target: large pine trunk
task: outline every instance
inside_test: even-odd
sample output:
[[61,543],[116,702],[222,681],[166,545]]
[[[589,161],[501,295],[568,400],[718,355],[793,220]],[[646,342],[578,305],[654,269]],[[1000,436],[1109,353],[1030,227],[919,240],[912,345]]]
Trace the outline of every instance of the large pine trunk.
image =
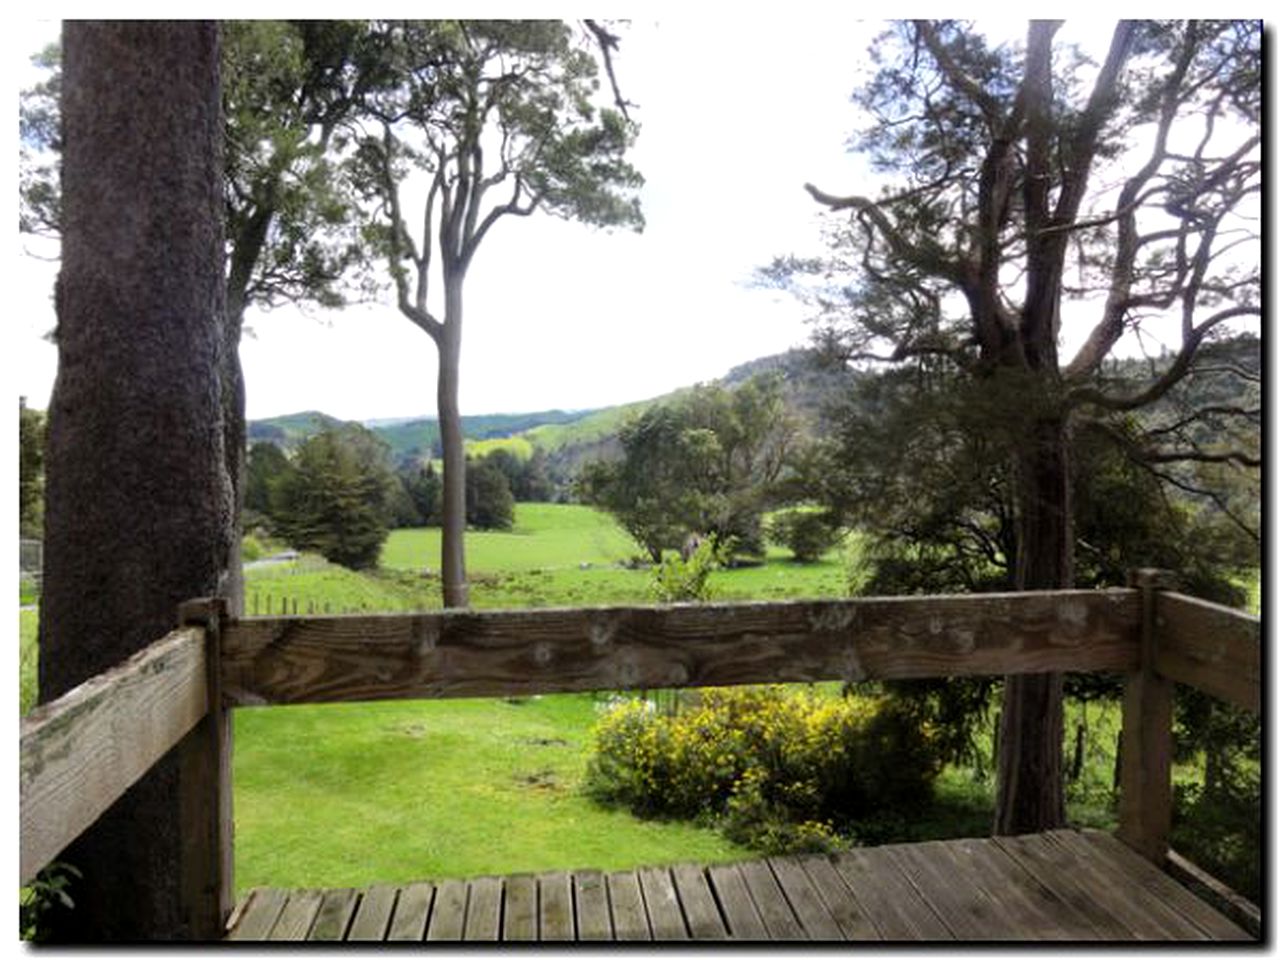
[[[997,807],[994,828],[996,834],[1018,834],[1058,828],[1065,823],[1062,770],[1063,720],[1061,674],[1014,675],[1005,679],[1000,723]],[[1074,582],[1068,436],[1065,420],[1049,416],[1032,423],[1028,442],[1022,446],[1018,464],[1018,543],[1015,585],[1018,590],[1069,589]]]
[[[64,29],[63,247],[57,293],[59,368],[49,413],[44,594],[41,599],[39,697],[46,702],[149,645],[174,627],[179,602],[225,589],[235,517],[224,445],[223,371],[226,365],[223,269],[221,119],[217,27],[208,23],[67,23]],[[71,890],[75,906],[57,919],[56,939],[85,941],[217,936],[208,919],[189,915],[180,880],[194,854],[178,802],[189,768],[180,763],[181,743],[59,857],[85,875]],[[208,815],[218,815],[211,795]]]

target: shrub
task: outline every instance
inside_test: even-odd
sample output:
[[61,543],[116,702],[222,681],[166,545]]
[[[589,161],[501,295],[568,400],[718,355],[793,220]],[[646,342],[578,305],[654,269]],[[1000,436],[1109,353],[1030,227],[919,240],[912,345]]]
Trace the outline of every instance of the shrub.
[[658,603],[701,602],[709,600],[711,595],[708,579],[711,572],[719,565],[720,556],[711,539],[707,538],[701,541],[686,559],[679,555],[669,554],[653,568],[650,590]]
[[828,511],[797,508],[776,513],[770,519],[766,527],[769,541],[792,550],[795,561],[803,563],[814,562],[839,542],[842,534],[838,524]]
[[702,691],[677,717],[660,714],[644,701],[623,702],[607,712],[595,729],[595,753],[588,763],[587,789],[599,801],[620,804],[636,814],[718,820],[731,838],[769,852],[827,849],[835,843],[835,831],[886,808],[914,809],[927,800],[941,765],[933,731],[887,697],[838,698],[773,686]]

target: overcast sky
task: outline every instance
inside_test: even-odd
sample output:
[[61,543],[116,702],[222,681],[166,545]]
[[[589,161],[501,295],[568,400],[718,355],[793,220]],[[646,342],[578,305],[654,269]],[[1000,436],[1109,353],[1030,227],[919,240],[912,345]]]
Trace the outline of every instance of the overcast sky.
[[[638,20],[626,31],[616,70],[643,128],[633,158],[647,181],[641,198],[647,222],[645,232],[602,231],[544,216],[500,221],[486,238],[467,277],[461,396],[465,414],[593,407],[647,398],[688,383],[717,378],[733,365],[804,343],[807,335],[801,306],[777,294],[749,287],[752,270],[777,254],[817,248],[816,207],[801,188],[808,179],[842,190],[854,165],[842,146],[855,120],[847,99],[870,26],[836,18],[815,29],[812,22],[684,20],[676,26]],[[337,311],[281,309],[249,314],[253,334],[241,344],[251,419],[313,408],[351,419],[434,414],[435,348],[426,336],[396,312],[388,295],[383,303]],[[16,281],[18,341],[17,388],[33,407],[46,406],[56,366],[56,349],[40,338],[54,323],[50,293],[57,265],[24,258]],[[29,32],[32,50],[58,29],[50,24]]]
[[[806,343],[805,308],[786,296],[750,286],[752,272],[778,254],[819,252],[817,208],[801,187],[808,180],[838,195],[866,189],[859,163],[843,146],[860,122],[848,98],[866,67],[865,50],[880,26],[855,20],[854,8],[814,16],[636,20],[626,29],[615,67],[642,129],[632,160],[647,180],[641,199],[648,224],[643,234],[603,231],[545,216],[500,221],[485,239],[467,279],[461,393],[464,414],[596,407],[647,398],[685,384],[717,378],[735,364]],[[428,337],[397,313],[388,293],[380,303],[334,311],[283,309],[249,314],[251,333],[241,345],[251,419],[316,408],[348,420],[434,414],[435,350]],[[56,367],[56,349],[40,338],[54,325],[51,292],[57,266],[20,254],[12,291],[12,381],[33,407],[46,407]],[[58,31],[56,23],[25,23],[15,32],[22,60]],[[1104,43],[1111,29],[1104,20],[1067,25],[1060,38]],[[992,27],[1019,36],[1026,26],[1009,23]],[[31,83],[28,71],[18,75],[19,87]]]

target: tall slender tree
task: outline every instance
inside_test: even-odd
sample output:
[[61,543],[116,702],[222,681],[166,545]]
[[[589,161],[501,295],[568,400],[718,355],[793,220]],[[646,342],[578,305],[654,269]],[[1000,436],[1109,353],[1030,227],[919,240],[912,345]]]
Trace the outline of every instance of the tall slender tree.
[[[816,296],[823,340],[852,361],[900,364],[937,356],[980,387],[993,408],[991,427],[1011,465],[1015,584],[1021,589],[1070,587],[1075,582],[1070,455],[1074,433],[1088,428],[1125,436],[1116,419],[1164,397],[1186,378],[1216,366],[1201,363],[1202,346],[1233,323],[1261,317],[1259,240],[1261,27],[1256,21],[1119,22],[1101,64],[1055,41],[1060,22],[1032,21],[1024,43],[994,47],[970,25],[950,21],[898,23],[875,46],[875,76],[854,98],[874,121],[855,146],[890,182],[879,195],[837,196],[808,184],[812,199],[841,216],[832,226],[833,258],[820,261],[778,261],[769,275]],[[1005,682],[996,830],[1013,834],[1063,823],[1060,676],[1009,677]],[[1140,387],[1107,381],[1104,362],[1126,335],[1166,337],[1173,354]],[[1148,463],[1187,461],[1257,465],[1249,450],[1187,446],[1168,432],[1130,449]],[[1093,324],[1073,359],[1059,358],[1062,323],[1067,315]]]
[[[375,129],[358,145],[357,169],[379,211],[368,232],[385,254],[401,313],[432,339],[439,358],[436,396],[443,458],[442,521],[442,582],[445,607],[465,606],[468,602],[463,541],[466,507],[465,456],[458,401],[465,279],[483,240],[498,220],[530,216],[538,210],[600,226],[643,226],[635,192],[643,181],[625,158],[636,130],[619,112],[592,104],[599,82],[592,38],[559,21],[442,21],[387,23],[383,31],[404,82],[377,100]],[[402,185],[412,174],[421,180],[427,194],[419,214],[410,214],[401,196]]]
[[[221,118],[217,26],[210,23],[98,23],[75,21],[64,25],[63,154],[61,180],[62,265],[57,284],[59,366],[48,421],[45,575],[39,626],[39,697],[50,701],[160,638],[173,627],[180,602],[224,589],[234,534],[234,498],[223,445],[226,331],[223,266]],[[195,847],[183,833],[177,799],[190,769],[179,761],[186,744],[205,735],[201,724],[61,855],[84,875],[70,890],[76,907],[61,916],[57,936],[76,941],[220,936],[219,923],[187,913],[180,882]]]

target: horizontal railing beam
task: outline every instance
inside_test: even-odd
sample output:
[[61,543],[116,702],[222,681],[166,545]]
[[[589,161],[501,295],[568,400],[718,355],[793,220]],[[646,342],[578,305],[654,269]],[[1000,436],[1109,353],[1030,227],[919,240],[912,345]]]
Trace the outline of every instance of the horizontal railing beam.
[[226,623],[222,637],[223,697],[228,704],[243,705],[415,698],[527,695],[538,693],[791,682],[1011,674],[1056,671],[1132,672],[1139,664],[1140,604],[1135,590],[1075,590],[958,596],[510,611],[452,611],[406,615],[248,619]]
[[1259,713],[1261,708],[1261,635],[1259,618],[1228,607],[1180,594],[1161,592],[1156,600],[1156,671],[1169,679],[1189,685],[1229,703]]
[[20,884],[29,881],[177,743],[205,715],[208,705],[204,630],[184,627],[167,635],[118,666],[83,683],[56,700],[35,709],[20,721],[20,811],[21,827]]

